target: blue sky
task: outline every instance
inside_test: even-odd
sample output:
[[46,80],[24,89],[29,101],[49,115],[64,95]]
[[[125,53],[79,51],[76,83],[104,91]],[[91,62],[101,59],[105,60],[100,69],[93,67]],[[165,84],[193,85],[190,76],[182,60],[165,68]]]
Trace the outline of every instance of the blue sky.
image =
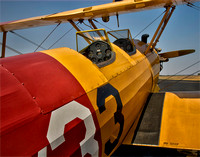
[[[200,60],[200,12],[185,5],[181,5],[176,7],[175,11],[157,45],[157,47],[162,48],[162,52],[172,51],[176,50],[187,49],[195,49],[196,53],[181,57],[172,59],[168,63],[164,63],[164,68],[161,72],[161,74],[166,75],[174,74],[179,71],[196,62]],[[0,1],[0,21],[2,22],[15,20],[54,13],[85,7],[111,2],[113,0],[92,0],[88,1],[84,0],[80,1],[79,0],[71,1],[25,1],[8,1]],[[103,24],[114,30],[116,29],[125,29],[129,28],[133,37],[137,34],[164,11],[162,7],[161,9],[157,9],[140,12],[125,14],[119,16],[120,26],[119,28],[117,26],[116,17],[111,17],[109,22]],[[56,25],[48,26],[27,29],[14,31],[17,33],[29,39],[30,39],[36,43],[40,44],[44,39],[51,31]],[[23,53],[33,52],[37,47],[18,37],[11,33],[8,33],[7,40],[7,45]],[[46,48],[50,47],[51,45],[67,31],[73,27],[68,23],[60,25],[57,29],[51,36],[42,46]],[[53,48],[62,47],[68,47],[76,49],[75,30],[72,31],[53,47]],[[141,34],[137,37],[139,40],[141,35],[146,33],[150,35],[149,42],[152,37],[161,19],[160,18],[153,24]],[[179,74],[190,74],[200,69],[200,64],[198,64],[193,67]],[[8,56],[17,55],[7,48],[6,52]],[[90,28],[88,28],[82,24],[81,27],[86,30]],[[194,4],[200,7],[200,1]],[[103,28],[101,25],[97,24],[97,28]],[[97,19],[102,23],[101,19]],[[2,32],[1,34],[1,40],[2,38]],[[39,51],[43,49],[38,49]]]

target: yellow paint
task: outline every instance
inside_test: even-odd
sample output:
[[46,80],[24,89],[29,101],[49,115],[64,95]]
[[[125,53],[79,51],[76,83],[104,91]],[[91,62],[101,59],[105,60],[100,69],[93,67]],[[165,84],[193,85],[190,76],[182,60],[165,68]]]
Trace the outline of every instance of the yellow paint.
[[148,64],[149,68],[151,71],[152,77],[153,87],[151,92],[158,92],[159,88],[157,86],[158,79],[159,77],[160,67],[160,63],[159,59],[158,54],[155,49],[153,52],[147,53],[145,56],[144,54],[146,50],[148,45],[143,42],[142,42],[138,40],[134,40],[134,42],[136,46],[138,49],[139,50],[135,53],[137,54],[132,56],[137,60],[148,59]]
[[[181,0],[176,0],[174,3],[174,0],[143,0],[139,1],[129,0],[125,0],[127,1],[123,1],[105,4],[84,8],[77,9],[58,13],[55,14],[45,15],[37,17],[29,18],[21,20],[14,21],[6,24],[1,24],[0,27],[0,32],[13,30],[20,29],[30,28],[34,27],[50,25],[57,24],[58,22],[62,22],[62,23],[70,21],[68,20],[77,21],[81,19],[86,19],[84,20],[91,19],[100,18],[106,15],[107,16],[115,16],[116,12],[120,14],[121,13],[125,13],[137,11],[141,11],[150,9],[155,8],[162,8],[171,3],[175,5],[181,4],[185,2]],[[194,1],[195,0],[190,0],[190,2]]]
[[160,90],[160,86],[159,88],[158,84],[154,84],[156,85],[152,87],[154,88],[152,89],[153,93],[158,93]]
[[164,102],[162,119],[160,135],[159,146],[164,147],[174,148],[187,149],[195,149],[200,150],[200,102],[199,98],[180,98],[176,95],[172,93],[166,93]]
[[147,54],[146,57],[148,58],[150,65],[152,69],[152,74],[154,78],[157,78],[158,76],[159,71],[160,73],[160,63],[158,55],[156,51],[154,51],[152,52]]
[[[145,103],[147,97],[152,87],[152,82],[151,73],[148,65],[148,61],[143,55],[143,60],[140,55],[140,58],[138,53],[139,60],[133,57],[134,59],[122,50],[116,46],[112,44],[114,51],[116,54],[116,60],[110,65],[100,68],[100,71],[104,74],[108,81],[113,87],[117,89],[120,95],[123,104],[122,113],[124,116],[124,126],[123,131],[117,146],[113,151],[121,144],[127,133],[132,125],[138,117]],[[102,149],[103,157],[104,155],[105,147],[105,143],[109,140],[114,141],[118,135],[119,129],[119,124],[114,124],[114,113],[116,112],[117,108],[116,100],[113,96],[109,96],[105,101],[105,105],[106,109],[104,112],[100,114],[96,103],[97,97],[97,90],[95,89],[87,94],[92,104],[95,109],[99,124],[101,129],[102,145],[103,145]]]
[[84,89],[87,93],[88,92],[106,83],[107,81],[107,80],[104,76],[99,70],[98,67],[89,60],[82,55],[80,54],[76,51],[72,49],[68,48],[58,48],[56,49],[41,51],[42,52],[49,55],[57,60],[72,73],[72,74],[78,81]]
[[113,50],[114,48],[113,52],[114,51],[116,56],[116,60],[111,64],[104,67],[100,68],[101,71],[105,76],[108,80],[110,80],[115,77],[116,77],[122,73],[129,69],[135,65],[135,61],[131,59],[129,55],[125,52],[123,51],[117,46],[113,44],[112,43]]
[[[106,110],[100,114],[96,103],[97,97],[97,88],[108,83],[109,83],[118,90],[123,104],[122,112],[124,116],[124,126],[122,134],[117,146],[120,145],[127,134],[133,123],[134,123],[134,127],[130,130],[134,132],[139,116],[149,93],[153,90],[157,90],[156,84],[158,79],[159,67],[159,60],[156,53],[147,53],[147,60],[145,56],[138,51],[134,55],[130,56],[118,47],[112,44],[113,49],[116,54],[116,60],[111,64],[101,68],[98,67],[82,55],[72,49],[66,48],[60,48],[43,51],[42,52],[54,58],[58,61],[71,72],[85,90],[95,110],[101,130],[102,144],[102,154],[105,155],[104,153],[105,143],[109,140],[114,141],[119,130],[119,125],[114,123],[114,113],[116,112],[117,106],[116,101],[113,96],[109,96],[105,101]],[[167,93],[165,98],[161,128],[159,146],[163,147],[200,149],[200,136],[199,132],[200,128],[200,101],[197,99],[181,99],[171,93]],[[2,24],[0,31],[7,31],[46,25],[55,24],[58,22],[66,22],[70,20],[76,21],[80,19],[90,19],[105,16],[111,16],[121,12],[123,13],[138,10],[150,9],[153,7],[162,7],[166,5],[166,3],[175,2],[171,0],[159,0],[155,1],[151,0],[125,0],[125,1],[100,5],[92,7],[78,9],[55,14],[51,15],[32,18],[17,21],[6,24]],[[182,3],[182,0],[176,0],[176,3]]]
[[145,55],[141,53],[138,49],[136,49],[136,53],[130,57],[137,62],[137,63],[143,60],[147,60],[146,59]]
[[73,50],[68,48],[62,48],[44,51],[42,52],[51,56],[57,60],[71,72],[73,76],[77,79],[82,86],[86,92],[93,106],[101,129],[102,147],[102,153],[105,157],[104,150],[105,152],[105,145],[108,140],[114,141],[118,135],[119,129],[119,124],[115,124],[114,119],[114,114],[117,109],[117,104],[115,99],[112,95],[105,99],[105,106],[106,110],[100,114],[97,104],[97,88],[108,83],[110,83],[113,87],[117,89],[120,95],[123,106],[122,111],[123,116],[124,114],[124,125],[122,134],[117,145],[113,151],[115,151],[122,142],[129,130],[133,123],[137,120],[139,115],[152,88],[153,82],[151,69],[149,61],[145,56],[138,51],[134,55],[130,56],[120,48],[112,44],[113,50],[116,55],[116,59],[112,64],[99,68],[88,59],[84,56]]

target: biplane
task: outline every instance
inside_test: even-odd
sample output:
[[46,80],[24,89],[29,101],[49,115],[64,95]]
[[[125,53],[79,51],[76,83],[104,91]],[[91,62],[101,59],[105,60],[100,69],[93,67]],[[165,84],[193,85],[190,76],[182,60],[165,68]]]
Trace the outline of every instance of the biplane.
[[[121,145],[154,147],[200,151],[200,146],[200,96],[199,91],[185,92],[159,92],[158,79],[163,64],[172,58],[194,53],[193,49],[159,53],[160,49],[156,47],[157,43],[177,5],[182,4],[192,5],[193,0],[184,1],[180,0],[118,0],[111,3],[52,14],[20,20],[0,23],[0,30],[3,34],[2,49],[2,57],[0,61],[1,75],[0,109],[1,115],[0,146],[0,156],[110,156]],[[70,23],[77,31],[76,35],[77,49],[75,50],[65,47],[52,49],[4,58],[5,54],[7,32],[16,30],[55,24],[59,25],[66,22]],[[151,41],[147,43],[148,34],[144,34],[140,40],[133,39],[131,33],[128,29],[107,31],[96,26],[94,22],[96,18],[101,18],[105,22],[109,21],[110,16],[118,16],[123,13],[141,11],[155,8],[164,8],[165,12]],[[76,22],[81,23],[88,20],[92,29],[81,31]]]

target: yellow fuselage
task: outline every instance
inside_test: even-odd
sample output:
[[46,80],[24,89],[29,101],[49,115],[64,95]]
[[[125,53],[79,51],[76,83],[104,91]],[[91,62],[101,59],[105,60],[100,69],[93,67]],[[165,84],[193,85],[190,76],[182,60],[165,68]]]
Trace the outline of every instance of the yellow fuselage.
[[[57,60],[69,70],[82,86],[86,92],[89,99],[95,111],[98,121],[100,129],[102,146],[102,155],[109,155],[119,146],[129,130],[133,125],[136,126],[142,110],[150,92],[154,90],[157,81],[160,68],[159,60],[157,54],[153,52],[147,54],[146,56],[138,50],[131,57],[124,51],[115,45],[111,44],[116,55],[115,61],[111,64],[101,68],[98,67],[90,61],[85,57],[77,52],[71,49],[66,48],[62,48],[44,51],[42,52],[51,56]],[[101,107],[98,101],[98,93],[101,87],[105,87],[105,91],[110,90],[105,86],[108,85],[119,92],[119,100],[116,95],[112,93],[113,92],[102,98],[106,100],[102,110],[99,108]],[[136,47],[141,46],[136,43]],[[122,105],[120,108],[120,103]]]

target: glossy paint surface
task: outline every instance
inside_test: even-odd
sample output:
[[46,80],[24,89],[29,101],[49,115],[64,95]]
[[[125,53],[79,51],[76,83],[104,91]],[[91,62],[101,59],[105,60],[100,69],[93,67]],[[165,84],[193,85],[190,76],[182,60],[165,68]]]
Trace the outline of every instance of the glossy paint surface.
[[[151,67],[148,59],[138,51],[134,55],[130,56],[113,44],[114,50],[116,54],[116,58],[113,63],[102,68],[99,68],[85,57],[73,50],[66,48],[61,48],[19,56],[6,58],[1,60],[2,69],[1,72],[2,77],[1,81],[2,87],[1,98],[2,102],[1,109],[2,114],[1,123],[1,142],[2,140],[1,151],[1,155],[34,155],[38,156],[61,155],[74,155],[83,156],[87,154],[100,156],[109,155],[119,146],[141,111],[148,95],[152,88],[152,76]],[[11,101],[14,96],[18,100],[28,99],[23,104],[16,101]],[[19,93],[25,91],[26,95],[22,93],[18,94],[12,91],[18,89],[15,86],[19,86]],[[12,88],[8,88],[7,83],[12,85]],[[24,150],[28,144],[30,148]],[[11,84],[14,81],[15,87]]]

